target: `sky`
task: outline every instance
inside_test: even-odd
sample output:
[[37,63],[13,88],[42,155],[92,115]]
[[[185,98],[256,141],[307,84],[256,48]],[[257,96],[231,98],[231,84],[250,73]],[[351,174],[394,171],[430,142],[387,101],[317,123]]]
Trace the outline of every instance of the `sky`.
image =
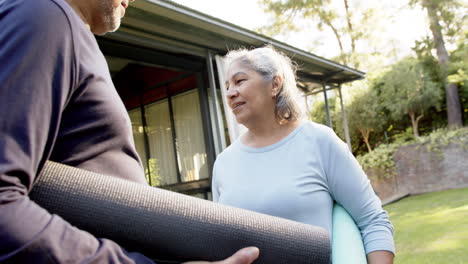
[[[388,20],[384,21],[385,30],[378,33],[382,35],[383,41],[389,41],[398,51],[395,59],[400,59],[412,53],[411,48],[414,44],[415,40],[420,39],[424,36],[429,34],[425,13],[420,9],[411,9],[406,6],[407,0],[387,0],[383,1],[367,0],[350,0],[349,2],[355,5],[373,6],[380,5],[380,11],[391,14]],[[242,27],[253,30],[256,28],[267,25],[271,18],[269,15],[264,13],[261,7],[256,0],[172,0],[175,2]],[[317,30],[310,30],[306,32],[291,33],[286,36],[279,36],[275,37],[277,40],[285,42],[295,47],[310,51],[315,54],[322,57],[329,58],[336,56],[339,49],[335,39],[331,33],[321,33]],[[338,5],[342,5],[344,1],[338,0],[331,0]],[[310,34],[314,34],[314,38],[310,38]],[[314,39],[316,44],[312,45]]]

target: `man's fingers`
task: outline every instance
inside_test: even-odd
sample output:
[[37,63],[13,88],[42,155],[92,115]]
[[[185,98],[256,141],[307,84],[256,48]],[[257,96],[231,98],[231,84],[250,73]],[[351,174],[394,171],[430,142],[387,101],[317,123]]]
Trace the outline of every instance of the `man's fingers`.
[[238,264],[250,264],[259,257],[259,249],[255,247],[248,247],[240,250],[235,253],[230,257],[224,260],[220,261],[213,262],[201,261],[196,261],[186,262],[183,264]]
[[221,264],[249,264],[253,262],[254,260],[258,258],[259,254],[259,249],[255,247],[247,247],[249,248],[244,248],[238,251],[226,260],[219,262]]

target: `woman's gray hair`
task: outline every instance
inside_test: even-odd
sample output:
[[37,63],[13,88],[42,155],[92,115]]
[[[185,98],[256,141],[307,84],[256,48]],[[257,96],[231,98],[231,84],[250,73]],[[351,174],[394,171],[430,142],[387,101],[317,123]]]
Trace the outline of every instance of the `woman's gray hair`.
[[297,120],[302,116],[302,112],[298,104],[298,89],[296,83],[296,76],[295,74],[296,68],[291,59],[282,53],[277,51],[271,46],[267,46],[250,50],[246,49],[242,49],[230,51],[226,56],[226,61],[227,69],[234,62],[239,62],[250,69],[255,71],[262,75],[265,80],[272,81],[277,75],[283,78],[283,84],[280,88],[276,97],[276,101],[275,112],[276,118],[280,123],[284,122]]

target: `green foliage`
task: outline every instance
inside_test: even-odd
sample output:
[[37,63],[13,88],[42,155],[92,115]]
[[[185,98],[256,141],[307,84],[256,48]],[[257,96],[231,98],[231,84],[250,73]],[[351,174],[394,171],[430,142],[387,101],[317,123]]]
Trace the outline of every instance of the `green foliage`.
[[457,127],[461,127],[463,122],[461,116],[459,95],[455,85],[450,83],[447,79],[449,73],[450,59],[446,46],[446,42],[456,43],[461,41],[456,38],[462,36],[466,33],[463,30],[466,24],[466,15],[468,10],[467,6],[456,0],[411,0],[410,4],[414,5],[418,4],[427,11],[430,29],[433,37],[432,42],[436,50],[440,69],[443,78],[446,91],[446,95],[448,122],[448,126],[453,128]]
[[351,127],[357,129],[364,128],[374,130],[383,127],[385,123],[385,116],[383,115],[382,108],[377,95],[373,90],[364,90],[364,91],[357,93],[353,98],[352,102],[348,106],[347,111],[348,115],[348,119]]
[[384,75],[373,82],[372,87],[378,95],[381,104],[385,111],[393,121],[398,121],[405,116],[411,120],[415,136],[419,135],[418,125],[420,120],[429,109],[434,107],[440,109],[443,95],[442,88],[439,84],[433,81],[430,75],[426,73],[423,66],[419,61],[414,58],[408,57],[393,65]]
[[[389,57],[394,57],[398,61],[398,52],[392,56],[391,43],[396,39],[381,39],[385,35],[377,33],[385,30],[389,16],[399,17],[397,13],[390,14],[381,8],[371,8],[359,5],[358,1],[347,0],[336,3],[329,0],[259,0],[266,13],[272,14],[272,24],[263,28],[262,33],[272,36],[286,35],[291,31],[302,31],[311,37],[310,43],[319,42],[317,31],[334,37],[340,49],[334,60],[369,71],[366,80],[353,82],[352,89],[346,88],[342,90],[366,90],[366,85],[374,94],[367,98],[358,92],[351,98],[345,99],[346,108],[353,152],[357,154],[365,152],[366,148],[359,129],[370,129],[369,144],[374,147],[382,142],[397,140],[409,141],[413,138],[409,133],[406,139],[398,138],[411,123],[408,112],[414,111],[413,121],[419,127],[415,130],[424,135],[437,128],[447,125],[447,110],[444,86],[444,75],[438,62],[432,33],[417,42],[413,49],[418,59],[405,59],[392,65],[388,65]],[[464,120],[468,121],[468,82],[466,78],[468,71],[468,62],[466,41],[468,34],[466,29],[467,5],[458,0],[410,0],[411,4],[423,8],[427,12],[427,6],[435,7],[438,22],[447,47],[458,47],[450,55],[450,64],[447,72],[449,81],[457,83],[464,116]],[[329,101],[334,129],[339,136],[344,139],[340,105],[338,99],[331,97]],[[311,113],[311,119],[319,123],[327,124],[323,102],[316,102]],[[386,129],[393,126],[391,132]],[[417,119],[424,112],[424,117]]]
[[442,99],[442,91],[440,87],[430,79],[416,59],[412,58],[407,58],[392,66],[391,70],[381,78],[382,85],[381,86],[380,96],[383,100],[384,107],[388,109],[393,119],[397,120],[403,116],[412,112],[420,114],[429,108],[434,106],[439,107]]
[[[327,117],[325,108],[325,104],[324,100],[321,100],[313,103],[312,109],[309,114],[312,121],[325,125],[328,125]],[[331,114],[335,113],[334,109],[335,109],[336,102],[335,98],[332,98],[328,100],[329,107]]]
[[393,138],[393,143],[397,145],[403,145],[408,142],[414,141],[415,139],[412,127],[408,127],[406,130],[400,133],[393,135],[392,140]]
[[467,78],[466,74],[468,73],[468,45],[466,38],[468,38],[468,28],[467,30],[464,34],[465,39],[458,44],[456,49],[450,54],[450,58],[451,62],[449,66],[448,74],[457,74],[461,71],[464,72],[464,78],[459,78],[460,82],[465,82],[461,85],[468,85],[466,82]]
[[352,101],[346,108],[348,120],[349,125],[351,130],[359,131],[355,133],[360,133],[363,139],[368,147],[369,152],[371,148],[369,141],[372,132],[381,131],[383,130],[387,122],[387,119],[383,111],[383,109],[377,94],[376,94],[374,90],[363,90],[358,92],[354,96]]
[[[311,37],[310,43],[316,43],[321,41],[318,39],[313,39],[317,31],[328,34],[334,38],[339,48],[339,53],[333,59],[338,61],[343,64],[350,65],[357,68],[361,66],[363,61],[367,61],[367,54],[369,50],[380,50],[373,45],[378,35],[375,34],[382,16],[376,12],[376,9],[368,8],[367,6],[358,4],[352,5],[356,1],[344,0],[338,6],[334,1],[328,0],[259,0],[265,12],[273,15],[273,23],[256,30],[261,33],[271,36],[286,35],[291,31],[314,31],[309,34]],[[359,54],[357,46],[363,44],[367,50]]]
[[[345,142],[346,138],[344,130],[342,114],[340,102],[338,97],[329,98],[329,105],[332,122],[333,129],[338,136]],[[313,105],[311,110],[308,114],[311,120],[324,125],[328,125],[326,113],[324,100],[317,100]],[[352,144],[353,151],[357,151],[359,148],[359,142],[361,135],[357,133],[353,130],[349,130],[349,133]],[[323,96],[317,94],[318,99],[323,99]]]
[[145,169],[145,176],[148,183],[151,183],[151,186],[160,186],[161,184],[161,177],[159,172],[160,170],[159,165],[159,161],[155,158],[150,158],[148,161],[149,168]]
[[[447,82],[454,83],[458,85],[458,91],[463,112],[465,123],[468,119],[468,45],[466,45],[466,39],[468,39],[468,31],[464,33],[465,38],[457,45],[457,49],[451,52],[450,57],[450,63],[448,69]],[[416,41],[413,51],[415,51],[418,60],[429,78],[440,87],[443,87],[444,83],[441,71],[436,58],[431,54],[434,47],[432,40],[428,37],[420,41]],[[441,104],[442,112],[436,111],[429,114],[439,125],[446,122],[446,118],[445,114],[446,108],[446,101],[442,99]],[[443,96],[445,96],[445,90],[442,90]]]
[[[456,49],[450,55],[451,59],[451,63],[449,66],[448,75],[457,75],[459,76],[454,77],[457,81],[453,82],[461,86],[468,86],[467,79],[468,81],[468,45],[465,43],[460,43]],[[465,36],[468,37],[468,34]]]
[[[449,66],[447,81],[453,83],[457,84],[459,91],[460,99],[463,110],[464,118],[466,121],[468,118],[468,45],[465,44],[466,40],[460,44],[451,54],[451,62]],[[468,32],[466,36],[468,39]]]
[[340,48],[340,62],[345,63],[346,59],[342,38],[346,31],[342,28],[337,28],[337,18],[339,18],[337,10],[332,6],[330,0],[288,0],[284,1],[270,0],[259,0],[260,3],[266,12],[274,14],[274,22],[270,25],[259,29],[260,33],[265,33],[271,36],[277,35],[286,31],[298,31],[302,28],[298,27],[296,23],[298,19],[308,20],[316,22],[316,28],[323,32],[325,27],[330,28],[333,32]]
[[[261,33],[265,33],[269,35],[276,35],[286,30],[293,31],[299,31],[300,29],[293,21],[300,17],[307,19],[317,16],[327,21],[333,20],[336,16],[336,14],[333,10],[326,8],[330,5],[330,0],[323,1],[319,0],[309,0],[305,1],[293,0],[284,1],[266,0],[260,0],[259,2],[265,11],[274,14],[275,18],[274,22],[271,25],[263,27],[259,30]],[[323,29],[323,21],[320,21],[317,26],[319,29]],[[317,7],[320,6],[325,7],[321,9]]]
[[454,83],[462,87],[464,87],[466,82],[468,78],[468,76],[463,69],[458,69],[457,72],[447,77],[447,81],[451,83]]
[[436,130],[428,135],[417,139],[416,142],[420,144],[425,146],[428,151],[434,152],[441,155],[441,148],[450,144],[455,144],[467,151],[468,151],[468,128],[463,128],[455,130],[448,130],[444,128]]
[[[398,144],[414,140],[413,132],[411,120],[403,110],[417,110],[419,114],[423,112],[425,117],[421,119],[419,129],[422,136],[432,131],[446,126],[446,109],[443,108],[444,104],[442,83],[439,78],[437,62],[431,54],[418,59],[408,58],[379,72],[372,72],[365,82],[360,82],[359,86],[343,89],[345,91],[351,91],[351,98],[345,101],[353,153],[359,155],[367,151],[360,129],[370,129],[369,143],[372,148],[382,143],[394,142]],[[340,104],[338,97],[331,97],[329,102],[333,123],[333,127],[337,134],[344,140],[344,136]],[[319,123],[327,124],[323,100],[315,103],[310,114],[312,120]],[[468,93],[464,96],[465,89],[461,86],[460,94],[466,110]],[[457,62],[461,60],[463,53],[459,51],[454,53]],[[413,82],[423,84],[419,88]],[[358,88],[367,85],[371,88]],[[320,93],[319,97],[323,97]]]
[[357,156],[357,160],[361,165],[364,170],[376,169],[380,172],[377,174],[384,178],[392,177],[396,175],[396,169],[395,164],[393,158],[393,153],[398,149],[399,145],[395,144],[381,144],[371,152],[363,155]]
[[426,36],[423,40],[419,41],[415,41],[415,45],[412,49],[416,54],[418,60],[420,64],[424,71],[431,80],[436,83],[441,87],[443,86],[443,79],[437,59],[433,56],[432,51],[435,47],[432,39]]
[[394,137],[395,141],[390,144],[381,144],[371,152],[364,155],[357,156],[357,159],[363,168],[365,170],[374,169],[378,170],[381,177],[386,178],[396,175],[396,166],[393,159],[394,152],[403,146],[411,144],[417,144],[421,146],[425,146],[428,151],[433,152],[439,156],[441,153],[441,148],[450,144],[456,144],[468,152],[468,128],[463,128],[455,130],[441,129],[436,130],[426,136],[411,139],[411,127],[401,134]]

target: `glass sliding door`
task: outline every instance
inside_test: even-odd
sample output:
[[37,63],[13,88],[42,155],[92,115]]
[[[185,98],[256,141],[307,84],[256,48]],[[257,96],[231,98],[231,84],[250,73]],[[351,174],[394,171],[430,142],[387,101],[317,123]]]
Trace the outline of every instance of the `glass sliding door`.
[[182,182],[186,182],[208,178],[209,174],[207,160],[207,154],[205,146],[203,123],[201,117],[200,105],[199,100],[199,92],[195,89],[175,96],[171,98],[173,107],[174,119],[176,135],[176,140],[178,155],[178,163]]
[[142,162],[145,172],[145,174],[147,182],[150,182],[149,179],[147,158],[145,149],[144,128],[140,107],[136,109],[128,111],[131,121],[132,129],[133,133],[134,141],[137,152],[138,152]]
[[[197,88],[162,100],[143,106],[144,111],[145,123],[141,118],[141,108],[136,109],[129,112],[132,123],[136,148],[141,157],[144,164],[147,178],[153,186],[162,186],[205,179],[209,178],[209,169],[200,104],[199,94]],[[146,150],[145,135],[147,138],[147,142],[148,146]],[[170,108],[169,100],[171,100],[172,112]],[[146,129],[142,128],[146,122]],[[171,112],[172,114],[173,124],[171,121]]]
[[145,112],[145,117],[147,125],[147,131],[149,150],[149,157],[148,162],[150,166],[150,172],[156,181],[152,184],[156,186],[162,186],[177,183],[178,181],[175,159],[172,131],[168,100],[164,98],[164,100],[144,106]]
[[[115,86],[127,109],[131,120],[136,149],[141,157],[148,183],[174,191],[189,194],[200,193],[205,198],[209,198],[210,176],[216,153],[213,140],[212,125],[214,121],[209,115],[217,116],[214,112],[217,108],[211,109],[208,100],[211,95],[207,91],[203,67],[207,60],[194,58],[186,59],[191,66],[187,70],[184,63],[181,68],[164,65],[152,65],[149,61],[117,57],[106,55]],[[178,61],[182,60],[178,54],[162,54],[166,58],[174,58]]]

